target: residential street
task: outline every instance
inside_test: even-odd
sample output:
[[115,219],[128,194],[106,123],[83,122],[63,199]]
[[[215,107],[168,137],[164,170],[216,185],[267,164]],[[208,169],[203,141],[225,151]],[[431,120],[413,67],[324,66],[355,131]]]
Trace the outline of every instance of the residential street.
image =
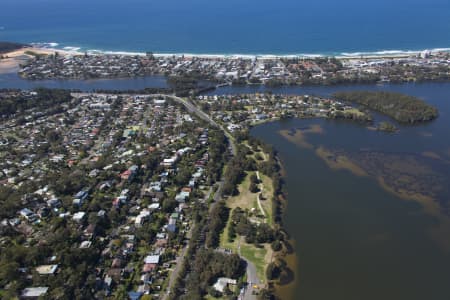
[[[208,122],[213,126],[221,128],[224,133],[227,137],[230,144],[232,155],[236,155],[237,151],[237,148],[235,144],[234,139],[223,127],[215,122],[211,117],[194,105],[188,101],[182,98],[176,96],[170,95],[155,94],[151,96],[158,97],[163,97],[171,99],[185,106],[188,111],[196,114],[200,118]],[[253,295],[254,288],[253,286],[260,283],[256,271],[255,265],[243,257],[242,258],[240,251],[240,246],[239,249],[239,254],[241,258],[247,263],[247,282],[248,284],[245,290],[244,297],[245,300],[255,300],[257,296]],[[181,255],[177,259],[177,266],[173,272],[172,272],[169,284],[169,291],[172,286],[184,258],[187,249],[185,245],[182,251]],[[210,210],[213,208],[215,203],[220,200],[221,196],[221,192],[224,182],[220,180],[219,187],[214,196],[214,202],[210,205]],[[166,299],[168,295],[166,293],[163,299]]]

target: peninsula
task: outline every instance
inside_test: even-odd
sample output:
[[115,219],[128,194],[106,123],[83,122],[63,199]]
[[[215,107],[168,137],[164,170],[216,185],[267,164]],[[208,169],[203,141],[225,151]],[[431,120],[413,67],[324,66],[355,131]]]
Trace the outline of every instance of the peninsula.
[[404,94],[389,92],[354,91],[350,92],[340,92],[333,95],[334,97],[343,101],[351,102],[359,104],[389,116],[400,123],[410,123],[410,124],[432,120],[438,117],[438,109],[415,97],[409,96]]

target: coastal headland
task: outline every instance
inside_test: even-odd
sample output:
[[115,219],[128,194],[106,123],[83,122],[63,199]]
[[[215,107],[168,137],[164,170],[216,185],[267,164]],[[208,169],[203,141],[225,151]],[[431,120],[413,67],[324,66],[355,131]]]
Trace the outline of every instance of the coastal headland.
[[12,51],[8,51],[0,54],[0,74],[5,73],[14,73],[19,71],[21,65],[27,63],[36,56],[46,56],[54,54],[56,51],[62,55],[77,55],[80,53],[76,52],[63,50],[59,50],[48,48],[28,46],[23,46],[18,49]]

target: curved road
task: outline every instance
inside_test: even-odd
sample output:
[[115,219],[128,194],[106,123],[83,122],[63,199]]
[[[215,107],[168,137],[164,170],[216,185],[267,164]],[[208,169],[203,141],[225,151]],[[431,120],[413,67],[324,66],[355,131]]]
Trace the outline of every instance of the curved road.
[[189,101],[185,99],[178,97],[174,95],[156,94],[152,94],[151,97],[156,97],[167,98],[171,99],[176,102],[182,104],[189,111],[187,112],[195,113],[198,117],[214,126],[219,128],[223,131],[229,142],[231,149],[232,154],[235,155],[237,154],[237,148],[234,142],[234,139],[228,131],[221,125],[214,121],[211,117]]
[[[228,131],[221,125],[214,121],[211,117],[189,101],[185,99],[178,97],[174,95],[156,94],[152,94],[151,97],[169,98],[176,102],[182,104],[186,108],[188,112],[196,114],[198,117],[211,124],[212,126],[220,128],[224,133],[229,143],[231,150],[232,155],[235,156],[237,153],[237,148],[234,139]],[[256,296],[252,294],[254,290],[253,285],[259,285],[260,282],[257,275],[255,265],[242,256],[240,252],[240,246],[238,246],[239,255],[247,264],[246,272],[247,274],[247,283],[248,283],[243,296],[243,299],[248,300],[256,300]],[[223,180],[219,184],[219,188],[216,193],[214,198],[215,202],[214,203],[218,201],[220,197],[220,192],[223,185]],[[180,263],[184,258],[185,250],[180,257]],[[169,290],[171,287],[169,285]]]
[[242,259],[246,262],[247,266],[246,265],[247,281],[247,285],[245,288],[243,296],[241,299],[248,300],[256,300],[257,298],[255,294],[253,292],[257,290],[255,288],[254,290],[254,285],[259,285],[260,282],[258,278],[256,268],[254,264],[241,255],[240,243],[243,238],[242,236],[241,236],[238,241],[238,253],[241,258]]

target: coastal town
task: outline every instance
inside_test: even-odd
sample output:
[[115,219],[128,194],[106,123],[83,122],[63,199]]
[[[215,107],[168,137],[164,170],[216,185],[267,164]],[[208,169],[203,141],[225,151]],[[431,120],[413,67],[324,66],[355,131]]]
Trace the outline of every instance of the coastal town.
[[0,300],[404,300],[450,300],[450,0],[425,2],[399,1],[232,1],[2,0],[0,7]]
[[[288,243],[278,224],[281,203],[277,200],[281,186],[275,156],[271,148],[245,135],[251,125],[287,117],[303,117],[346,118],[362,121],[367,117],[364,112],[336,100],[309,96],[289,96],[262,94],[234,96],[200,96],[184,99],[166,95],[75,93],[63,90],[38,89],[33,91],[5,90],[0,93],[2,114],[0,154],[2,158],[0,177],[2,195],[0,221],[2,255],[0,264],[6,272],[2,284],[6,295],[18,295],[25,298],[44,296],[52,299],[69,294],[76,298],[83,295],[99,299],[107,298],[154,299],[173,299],[192,296],[192,289],[185,288],[202,279],[193,277],[192,271],[206,277],[198,293],[217,298],[227,295],[245,299],[256,299],[283,274],[283,254]],[[218,262],[213,273],[203,273],[213,262],[201,260],[205,255]],[[71,281],[70,289],[63,284]]]
[[[198,58],[116,55],[72,55],[53,53],[37,54],[19,51],[17,58],[22,62],[20,74],[27,79],[60,78],[102,78],[165,75],[178,86],[172,89],[155,89],[155,93],[107,91],[87,92],[40,88],[33,90],[4,89],[0,91],[0,155],[2,159],[0,166],[0,269],[0,297],[32,299],[36,298],[147,299],[272,299],[279,287],[288,285],[295,278],[291,242],[281,222],[285,203],[281,164],[273,147],[249,135],[250,128],[259,124],[291,118],[318,118],[350,120],[376,130],[396,132],[397,128],[385,120],[375,127],[371,109],[384,114],[401,123],[424,122],[438,117],[438,111],[417,98],[394,93],[372,92],[337,93],[328,97],[264,93],[217,95],[194,92],[193,80],[210,80],[218,84],[264,84],[268,85],[303,84],[306,69],[310,68],[307,77],[321,80],[345,74],[358,81],[366,75],[387,76],[388,81],[404,78],[405,72],[397,78],[393,69],[419,68],[429,76],[448,74],[448,55],[423,53],[414,58],[395,58],[395,62],[385,62],[327,59],[290,59]],[[300,133],[293,129],[285,137],[293,139]],[[183,98],[178,97],[178,88],[187,92]],[[417,69],[409,75],[418,76]]]
[[[85,297],[101,299],[177,299],[181,296],[191,299],[207,294],[218,299],[225,295],[246,299],[256,299],[257,295],[265,295],[268,287],[265,269],[272,263],[271,270],[278,270],[273,261],[260,260],[248,255],[249,250],[263,251],[263,257],[283,249],[284,237],[277,229],[273,172],[273,153],[254,140],[239,143],[233,142],[236,129],[212,111],[198,113],[192,109],[208,98],[184,99],[163,95],[73,93],[63,90],[38,89],[33,91],[3,90],[0,94],[1,129],[0,154],[2,158],[0,175],[1,191],[0,211],[2,286],[2,297],[45,298],[56,299],[64,295],[73,298]],[[269,113],[259,97],[254,97],[254,107]],[[240,242],[236,235],[246,239],[239,247],[229,241]],[[202,282],[199,290],[185,287]],[[232,207],[225,203],[235,203],[240,196],[240,202]],[[251,178],[252,184],[242,190]],[[267,245],[261,250],[254,245]],[[247,123],[241,123],[241,128],[246,129]],[[210,268],[216,268],[213,272],[204,272]]]
[[34,80],[49,79],[82,79],[138,77],[156,75],[178,78],[190,78],[200,80],[207,80],[215,83],[240,85],[251,84],[263,84],[267,86],[296,85],[325,85],[367,83],[388,83],[434,81],[445,81],[450,79],[450,53],[425,51],[415,54],[399,56],[373,57],[342,57],[338,58],[330,57],[299,57],[289,56],[285,57],[213,56],[155,55],[151,53],[144,55],[135,55],[67,52],[55,50],[53,53],[47,49],[43,54],[39,51],[29,50],[24,52],[31,58],[21,64],[19,72],[21,77]]
[[223,95],[201,95],[197,96],[192,99],[196,104],[211,115],[213,119],[225,126],[229,132],[238,132],[242,130],[246,130],[251,126],[257,125],[266,122],[289,118],[315,118],[346,119],[364,123],[372,122],[372,118],[369,112],[346,103],[331,98],[327,98],[309,95],[278,95],[265,93],[263,94]]
[[[31,299],[40,297],[55,299],[63,297],[101,299],[272,299],[278,287],[292,283],[295,266],[286,263],[292,259],[292,244],[281,222],[285,203],[281,164],[273,147],[249,135],[249,128],[260,124],[290,118],[319,118],[348,120],[365,125],[374,124],[370,109],[375,109],[399,122],[423,122],[438,117],[438,111],[417,98],[393,93],[359,92],[339,93],[329,97],[264,93],[225,95],[214,95],[191,93],[182,98],[172,94],[122,93],[118,91],[86,92],[40,88],[33,90],[4,89],[0,91],[0,154],[2,161],[0,167],[0,257],[2,297]],[[391,123],[384,122],[376,129],[393,132],[397,130]],[[134,57],[117,57],[128,65]],[[42,58],[59,60],[59,55]],[[101,65],[103,56],[94,56]],[[388,108],[396,106],[395,113]],[[91,59],[87,56],[75,59]]]
[[[182,263],[180,253],[185,250],[192,233],[193,218],[214,202],[216,183],[221,161],[210,161],[214,139],[219,139],[222,133],[187,112],[183,107],[163,98],[135,95],[73,94],[63,91],[39,91],[10,91],[1,93],[1,101],[22,101],[24,106],[13,112],[2,110],[1,169],[1,240],[2,296],[8,298],[16,294],[24,298],[44,297],[55,299],[65,295],[71,298],[87,297],[92,298],[137,299],[146,294],[161,300],[178,274],[173,270]],[[41,100],[40,105],[25,107],[29,103]]]

